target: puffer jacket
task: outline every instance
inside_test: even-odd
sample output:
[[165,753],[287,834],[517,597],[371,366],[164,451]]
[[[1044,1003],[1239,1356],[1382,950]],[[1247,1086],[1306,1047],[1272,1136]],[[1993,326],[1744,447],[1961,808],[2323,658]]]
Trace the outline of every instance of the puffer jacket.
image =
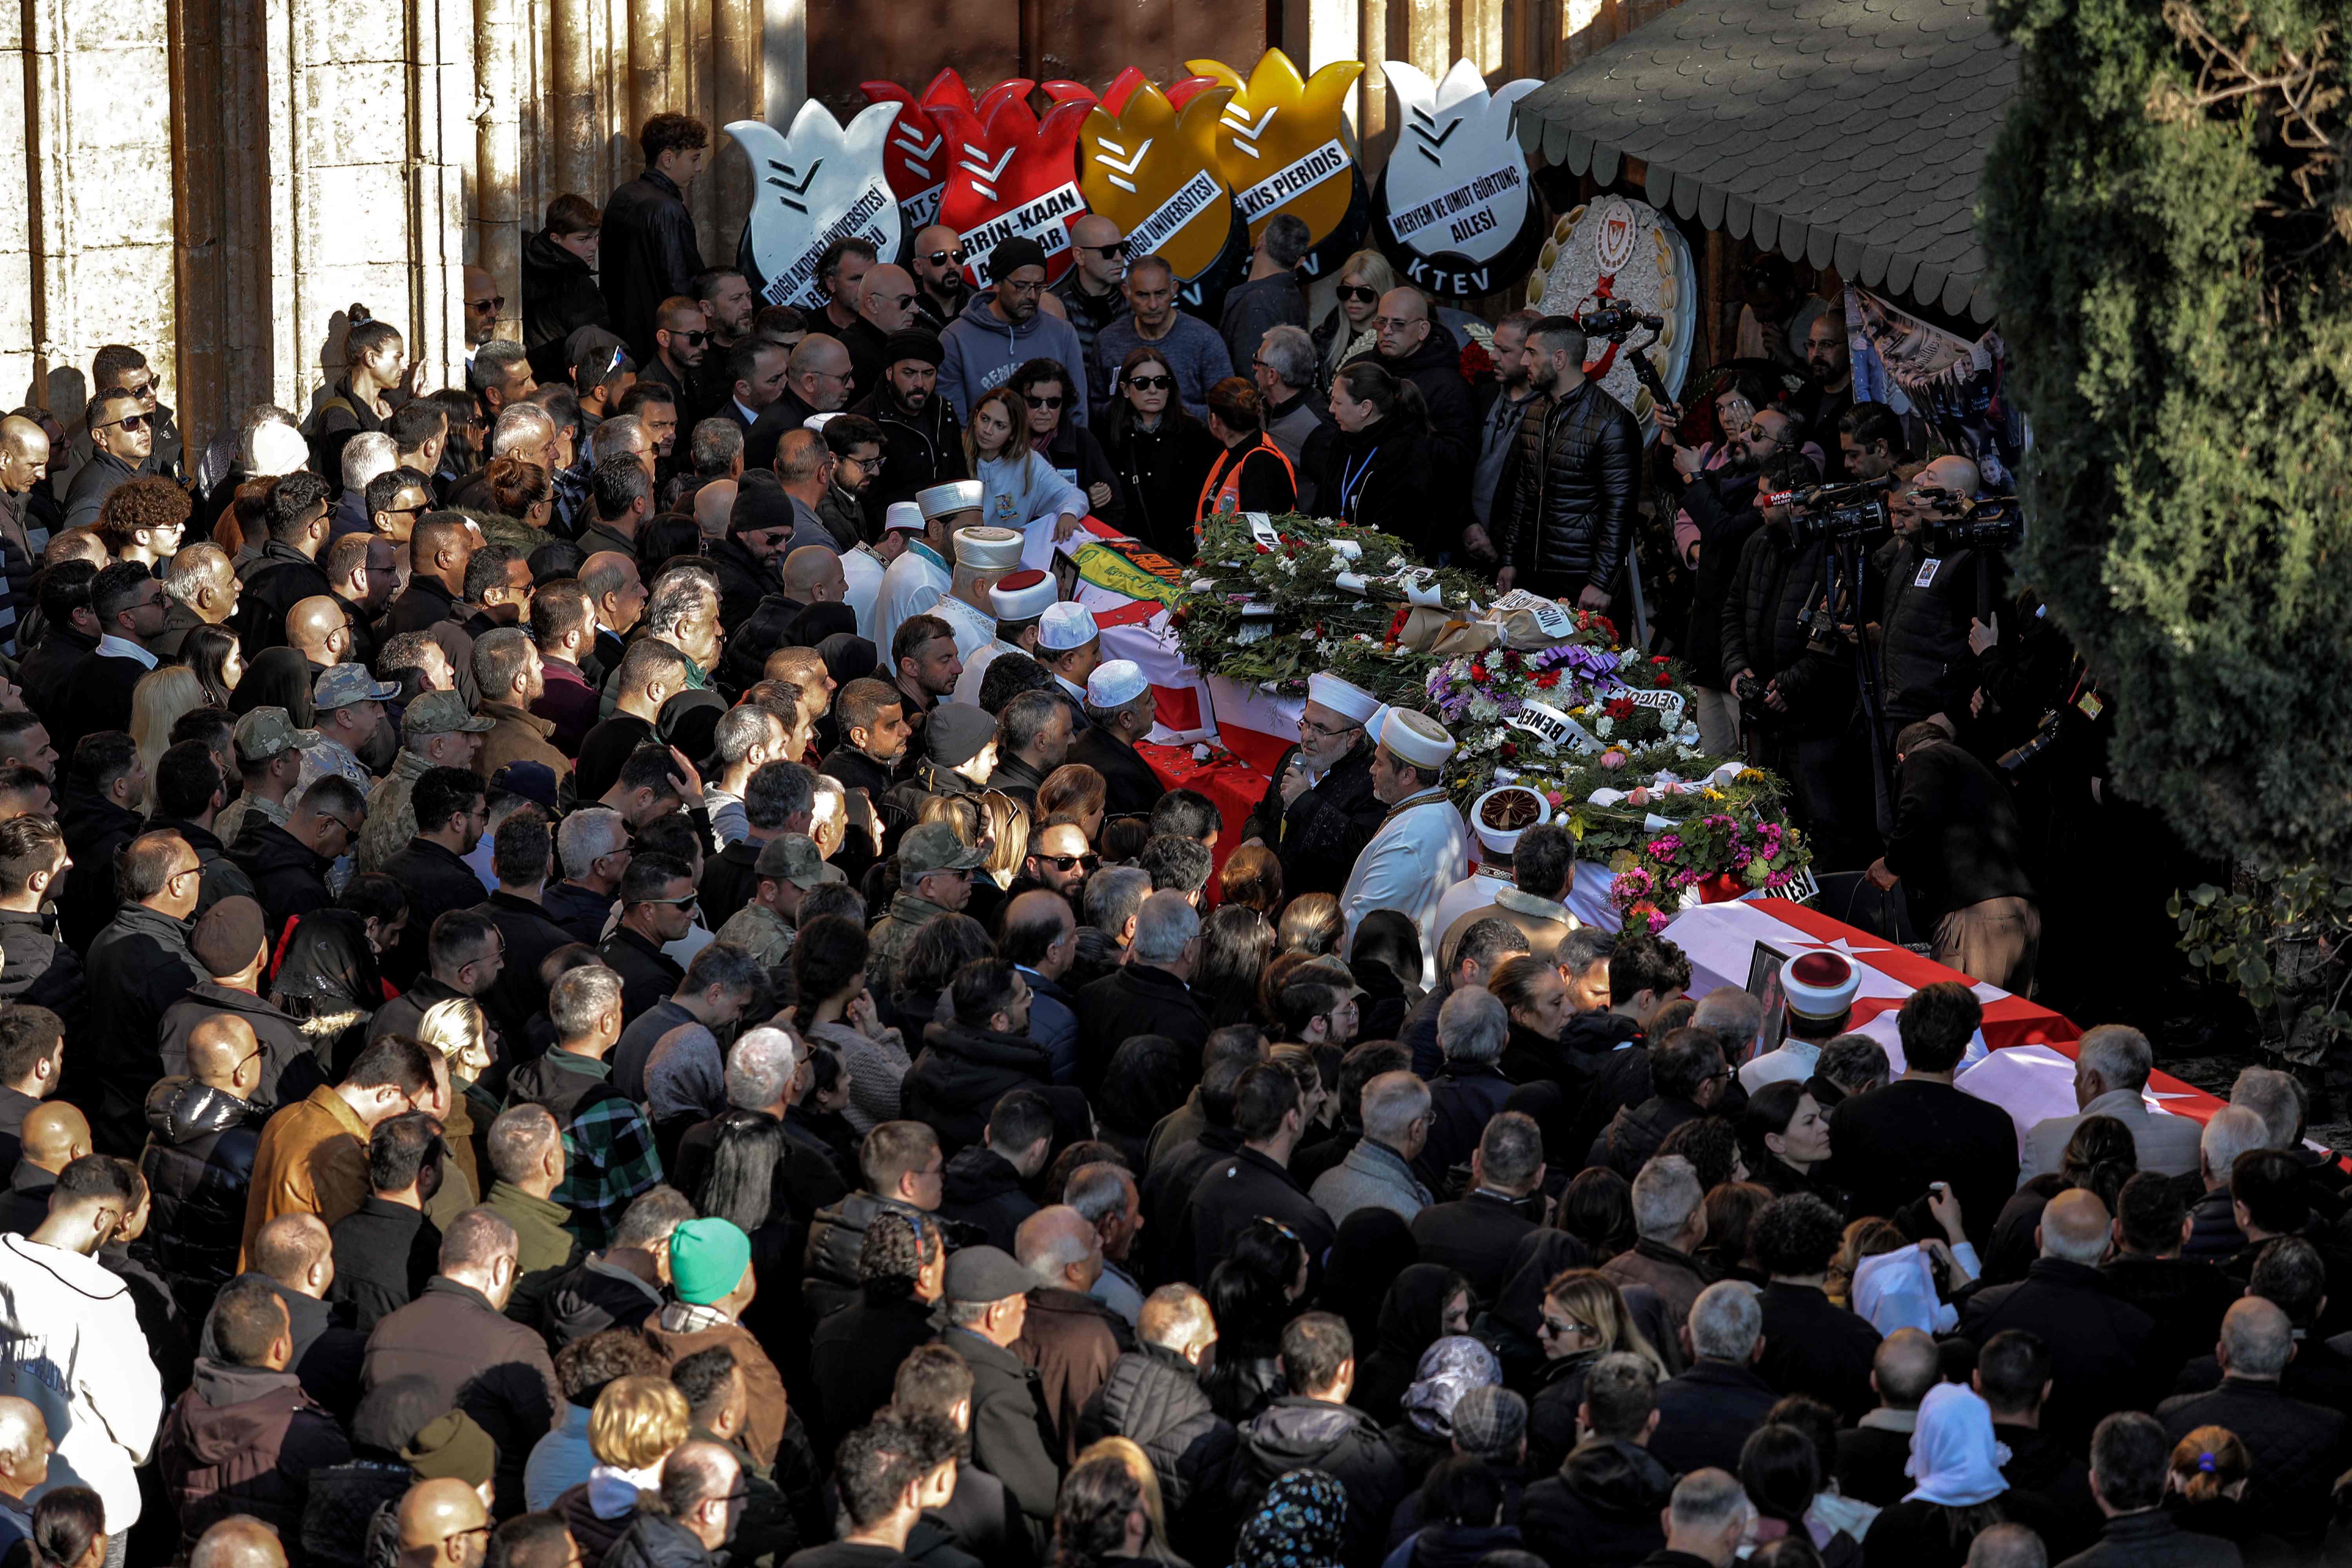
[[201,1358],[191,1387],[180,1396],[164,1423],[158,1444],[159,1472],[181,1521],[183,1544],[190,1544],[212,1524],[231,1514],[249,1514],[276,1529],[283,1540],[298,1539],[310,1471],[345,1463],[352,1456],[350,1444],[331,1415],[304,1393],[294,1372],[228,1365]]
[[[1939,558],[1932,556],[1924,539],[1896,537],[1876,552],[1871,565],[1885,587],[1877,607],[1881,634],[1879,652],[1887,721],[1891,726],[1927,718],[1939,711],[1961,711],[1979,681],[1979,662],[1968,647],[1968,632],[1978,605],[1978,554],[1965,549]],[[2001,591],[1997,571],[1990,593],[1995,609]],[[1931,558],[1937,562],[1927,584],[1917,581]]]
[[1409,1487],[1405,1467],[1374,1419],[1360,1409],[1298,1395],[1281,1397],[1243,1428],[1230,1488],[1234,1519],[1245,1520],[1255,1515],[1273,1481],[1294,1468],[1321,1470],[1341,1483],[1348,1496],[1347,1529],[1341,1561],[1349,1568],[1362,1568],[1380,1560],[1388,1521]]
[[1547,399],[1523,419],[1514,494],[1507,509],[1498,498],[1494,542],[1501,561],[1517,568],[1523,585],[1571,595],[1588,584],[1611,593],[1630,539],[1638,495],[1641,439],[1632,415],[1597,383],[1589,380],[1563,399]]
[[1644,1448],[1624,1439],[1594,1436],[1572,1449],[1558,1475],[1528,1486],[1522,1497],[1518,1524],[1523,1539],[1552,1568],[1629,1568],[1664,1546],[1660,1513],[1670,1499],[1676,1477]]
[[604,1568],[711,1568],[718,1561],[681,1522],[658,1507],[641,1505],[628,1530],[603,1558]]
[[1052,1082],[1051,1058],[1046,1049],[1025,1037],[954,1024],[931,1024],[924,1027],[925,1047],[902,1083],[903,1115],[930,1126],[950,1155],[979,1142],[992,1107],[1006,1091],[1023,1088],[1046,1089]]
[[1741,669],[1752,669],[1760,680],[1777,679],[1789,710],[1772,716],[1773,730],[1790,739],[1825,738],[1843,731],[1857,699],[1851,671],[1837,656],[1811,651],[1803,616],[1829,588],[1823,542],[1795,546],[1784,526],[1768,523],[1747,537],[1731,584],[1723,596],[1718,624],[1721,689],[1727,690]]
[[[1215,1413],[1191,1364],[1179,1353],[1149,1343],[1117,1358],[1104,1384],[1080,1413],[1077,1437],[1082,1449],[1107,1436],[1122,1436],[1136,1443],[1150,1460],[1159,1481],[1165,1516],[1172,1521],[1221,1512],[1216,1501],[1227,1494],[1240,1438],[1234,1426]],[[1209,1560],[1186,1552],[1194,1561]]]
[[1654,1097],[1637,1105],[1622,1108],[1587,1155],[1586,1165],[1607,1164],[1630,1181],[1652,1157],[1670,1133],[1686,1122],[1701,1119],[1706,1113],[1691,1101]]
[[47,1007],[59,1016],[68,1038],[79,1037],[88,1019],[88,995],[80,955],[59,938],[55,910],[46,912],[0,910],[0,1002]]
[[198,1318],[216,1289],[236,1274],[249,1185],[263,1117],[249,1102],[187,1077],[159,1079],[147,1093],[144,1110],[150,1134],[140,1165],[152,1194],[152,1215],[148,1230],[160,1268],[174,1283],[184,1309]]
[[1013,1253],[1018,1227],[1039,1206],[1024,1189],[1020,1173],[1007,1159],[982,1143],[961,1150],[944,1167],[940,1215],[976,1226],[986,1232],[988,1244]]
[[857,1300],[860,1292],[858,1261],[866,1228],[884,1211],[898,1212],[912,1220],[927,1220],[931,1217],[904,1204],[862,1190],[852,1193],[840,1203],[818,1211],[811,1224],[805,1250],[803,1292],[807,1319],[812,1324]]

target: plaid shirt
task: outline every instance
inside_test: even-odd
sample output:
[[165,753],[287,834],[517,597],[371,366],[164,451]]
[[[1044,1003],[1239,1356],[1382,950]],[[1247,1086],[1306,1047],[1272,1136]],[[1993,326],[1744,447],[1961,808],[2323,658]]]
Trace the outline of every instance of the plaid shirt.
[[606,1247],[628,1203],[664,1180],[663,1167],[650,1126],[639,1107],[616,1091],[595,1099],[576,1112],[562,1134],[567,1161],[566,1179],[551,1195],[572,1213],[572,1227],[585,1249],[597,1252]]

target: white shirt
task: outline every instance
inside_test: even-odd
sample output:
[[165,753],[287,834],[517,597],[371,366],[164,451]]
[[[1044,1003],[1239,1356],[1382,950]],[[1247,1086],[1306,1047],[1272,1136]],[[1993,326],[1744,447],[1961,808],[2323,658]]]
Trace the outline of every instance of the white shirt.
[[126,1285],[95,1259],[14,1235],[0,1237],[0,1393],[26,1399],[41,1410],[49,1432],[58,1436],[47,1486],[87,1484],[103,1499],[108,1533],[126,1531],[140,1517],[140,1495],[133,1468],[151,1453],[164,1411],[162,1384]]
[[1441,790],[1429,790],[1398,804],[1359,857],[1341,896],[1342,914],[1350,940],[1364,917],[1374,910],[1390,909],[1402,912],[1418,928],[1423,957],[1421,984],[1433,985],[1436,973],[1436,911],[1444,891],[1461,879],[1467,861],[1467,837],[1462,815]]
[[841,553],[840,559],[846,584],[844,600],[855,612],[857,635],[872,641],[877,602],[886,574],[886,564],[866,546],[861,545]]
[[995,620],[944,590],[925,612],[945,621],[951,628],[959,658],[970,658],[994,641]]
[[952,690],[951,700],[977,706],[981,684],[989,666],[1003,653],[1023,651],[997,638],[992,638],[990,642],[964,658],[964,668]]
[[100,656],[132,659],[151,670],[156,668],[159,662],[157,657],[136,642],[109,633],[101,636],[93,651]]
[[1769,1084],[1779,1081],[1808,1079],[1814,1073],[1821,1047],[1819,1042],[1789,1038],[1779,1047],[1748,1062],[1738,1069],[1739,1081],[1751,1095]]
[[1472,875],[1450,885],[1438,901],[1433,924],[1440,937],[1465,913],[1496,903],[1499,892],[1515,889],[1508,858],[1482,864]]
[[886,664],[899,625],[914,615],[923,613],[950,586],[951,574],[927,543],[910,539],[908,548],[887,565],[880,583],[873,621],[873,641]]

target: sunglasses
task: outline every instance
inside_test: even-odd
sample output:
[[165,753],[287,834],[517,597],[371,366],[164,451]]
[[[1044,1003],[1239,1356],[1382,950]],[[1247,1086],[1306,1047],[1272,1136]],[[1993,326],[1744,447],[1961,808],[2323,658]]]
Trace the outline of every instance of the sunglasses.
[[504,296],[493,296],[488,298],[466,301],[467,308],[472,310],[493,312],[502,309],[507,302]]
[[1545,1313],[1541,1321],[1540,1332],[1562,1336],[1574,1332],[1588,1338],[1599,1338],[1597,1331],[1590,1326],[1573,1320],[1563,1320]]
[[1082,867],[1089,871],[1098,868],[1100,862],[1099,856],[1092,852],[1081,855],[1047,855],[1039,857],[1042,861],[1052,864],[1058,870],[1066,872],[1076,868]]
[[651,905],[675,906],[684,911],[690,911],[697,903],[698,895],[692,893],[675,899],[648,899],[638,901]]
[[912,293],[902,294],[884,297],[887,302],[895,309],[903,310],[913,304],[918,296]]
[[1175,384],[1172,375],[1162,374],[1159,375],[1139,375],[1129,378],[1128,384],[1131,387],[1146,391],[1165,391],[1172,389]]
[[1031,407],[1053,411],[1058,411],[1063,407],[1066,400],[1061,395],[1049,397],[1040,396],[1032,396],[1027,400]]
[[1380,296],[1378,291],[1367,286],[1341,284],[1337,288],[1337,295],[1340,300],[1357,302],[1376,302]]
[[151,416],[140,413],[131,413],[118,420],[102,423],[96,428],[119,427],[126,431],[135,432],[148,427]]
[[962,248],[952,251],[933,251],[923,258],[934,266],[943,266],[953,265],[959,267],[964,265],[967,259],[967,254]]
[[1083,251],[1093,251],[1105,257],[1122,258],[1129,254],[1129,242],[1123,239],[1101,246],[1077,246],[1073,248]]

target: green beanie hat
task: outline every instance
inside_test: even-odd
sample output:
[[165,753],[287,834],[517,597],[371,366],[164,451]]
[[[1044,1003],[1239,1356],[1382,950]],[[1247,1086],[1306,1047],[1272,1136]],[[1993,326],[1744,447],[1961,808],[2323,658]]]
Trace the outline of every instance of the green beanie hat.
[[670,1237],[671,1282],[679,1300],[705,1306],[723,1299],[737,1288],[750,1265],[751,1251],[748,1235],[732,1222],[720,1218],[698,1218],[680,1224]]

